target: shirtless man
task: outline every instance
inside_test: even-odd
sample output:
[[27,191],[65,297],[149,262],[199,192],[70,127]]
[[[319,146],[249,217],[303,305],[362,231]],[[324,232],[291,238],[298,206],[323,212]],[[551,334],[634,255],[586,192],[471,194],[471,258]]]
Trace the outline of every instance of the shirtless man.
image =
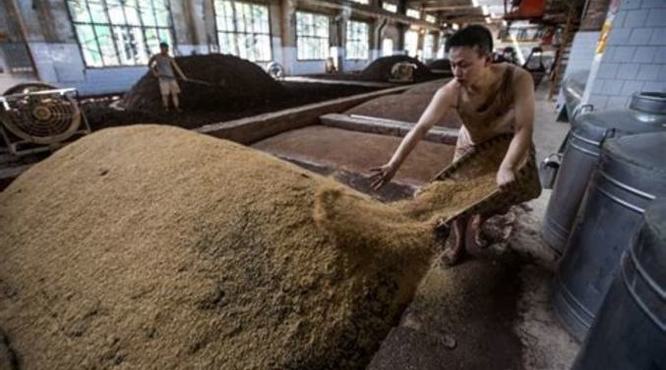
[[177,112],[180,112],[179,101],[178,94],[181,92],[174,72],[174,69],[183,80],[187,80],[187,78],[174,60],[169,54],[169,45],[163,41],[160,45],[160,53],[153,55],[149,60],[148,65],[154,75],[158,80],[164,109],[168,112],[169,110],[169,95],[171,95],[174,107]]
[[[491,60],[493,47],[492,35],[484,26],[472,25],[457,32],[448,39],[446,46],[454,78],[438,90],[417,123],[405,137],[388,163],[373,170],[372,185],[376,190],[391,180],[408,155],[427,132],[441,117],[453,110],[459,115],[463,123],[459,133],[454,156],[454,161],[469,151],[474,150],[474,146],[498,135],[510,133],[513,137],[496,175],[497,184],[502,191],[507,191],[510,185],[515,181],[518,170],[528,158],[531,148],[535,105],[532,79],[530,73],[508,63],[492,64]],[[480,215],[475,215],[468,219],[457,219],[453,222],[454,240],[453,246],[445,251],[444,258],[448,264],[456,263],[462,255],[466,247],[470,250],[480,247],[481,242],[479,232],[482,220]]]

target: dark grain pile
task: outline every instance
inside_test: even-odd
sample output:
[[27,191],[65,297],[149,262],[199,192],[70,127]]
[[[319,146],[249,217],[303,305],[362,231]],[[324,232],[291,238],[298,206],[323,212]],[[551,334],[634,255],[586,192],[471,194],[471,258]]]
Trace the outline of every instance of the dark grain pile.
[[403,55],[395,55],[393,56],[382,57],[375,60],[366,67],[360,74],[360,79],[368,81],[380,81],[384,82],[389,81],[390,77],[391,69],[396,63],[405,62],[416,64],[417,68],[413,72],[413,78],[415,82],[425,81],[433,78],[434,76],[428,67],[415,58]]
[[[188,78],[204,81],[215,86],[208,86],[204,84],[177,80],[182,91],[180,97],[182,106],[188,110],[222,110],[239,105],[254,106],[284,93],[283,87],[255,64],[246,60],[231,55],[217,54],[179,57],[175,60]],[[145,75],[136,83],[124,97],[124,106],[130,110],[161,111],[162,107],[161,97],[157,80],[148,70]]]

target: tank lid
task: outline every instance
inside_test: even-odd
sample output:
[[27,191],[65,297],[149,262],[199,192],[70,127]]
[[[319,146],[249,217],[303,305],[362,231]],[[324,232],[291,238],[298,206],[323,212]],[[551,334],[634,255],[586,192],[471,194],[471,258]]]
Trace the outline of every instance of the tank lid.
[[666,291],[666,199],[657,199],[650,204],[643,216],[644,222],[632,247],[631,253],[640,265],[644,275],[663,291]]
[[625,136],[605,141],[604,145],[604,149],[612,155],[612,157],[630,163],[631,165],[663,173],[666,172],[666,162],[663,157],[663,151],[666,146],[666,132],[656,133],[644,133],[635,135]]
[[622,136],[630,134],[635,134],[661,131],[666,132],[666,115],[654,121],[640,121],[631,110],[625,109],[623,110],[611,110],[588,113],[579,115],[573,122],[573,126],[574,130],[585,136],[590,135],[597,137],[601,128],[603,131],[612,129],[616,132],[614,135],[607,136]]
[[666,114],[666,93],[658,92],[635,92],[632,96],[629,108],[635,110],[647,113],[658,114]]

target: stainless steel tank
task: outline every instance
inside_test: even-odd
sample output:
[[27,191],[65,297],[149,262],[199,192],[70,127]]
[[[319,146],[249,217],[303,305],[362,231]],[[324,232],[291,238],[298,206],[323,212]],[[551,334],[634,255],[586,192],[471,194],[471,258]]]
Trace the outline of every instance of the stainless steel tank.
[[600,309],[598,317],[594,323],[573,365],[573,370],[603,369],[608,370],[623,370],[666,369],[666,198],[652,204],[644,214],[644,222],[631,247],[623,256],[620,271],[615,277]]
[[609,140],[604,144],[600,163],[594,174],[578,219],[567,245],[566,252],[559,265],[555,278],[553,297],[553,308],[567,329],[578,339],[582,339],[591,325],[618,268],[621,256],[630,244],[630,240],[640,225],[645,208],[657,197],[666,197],[666,162],[663,157],[666,146],[666,132],[635,135]]
[[629,109],[597,112],[578,115],[572,124],[572,132],[563,153],[561,165],[557,173],[552,193],[547,208],[542,229],[542,239],[559,254],[562,254],[581,203],[592,172],[598,162],[602,143],[609,138],[651,132],[666,131],[666,93],[636,93],[632,98]]

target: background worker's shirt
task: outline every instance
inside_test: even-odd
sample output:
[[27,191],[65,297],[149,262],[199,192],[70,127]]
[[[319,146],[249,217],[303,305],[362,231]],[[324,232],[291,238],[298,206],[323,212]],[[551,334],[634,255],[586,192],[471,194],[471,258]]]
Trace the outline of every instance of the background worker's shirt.
[[155,67],[158,74],[158,78],[168,80],[174,80],[176,79],[173,68],[171,62],[172,58],[169,56],[165,56],[158,53],[155,57]]

